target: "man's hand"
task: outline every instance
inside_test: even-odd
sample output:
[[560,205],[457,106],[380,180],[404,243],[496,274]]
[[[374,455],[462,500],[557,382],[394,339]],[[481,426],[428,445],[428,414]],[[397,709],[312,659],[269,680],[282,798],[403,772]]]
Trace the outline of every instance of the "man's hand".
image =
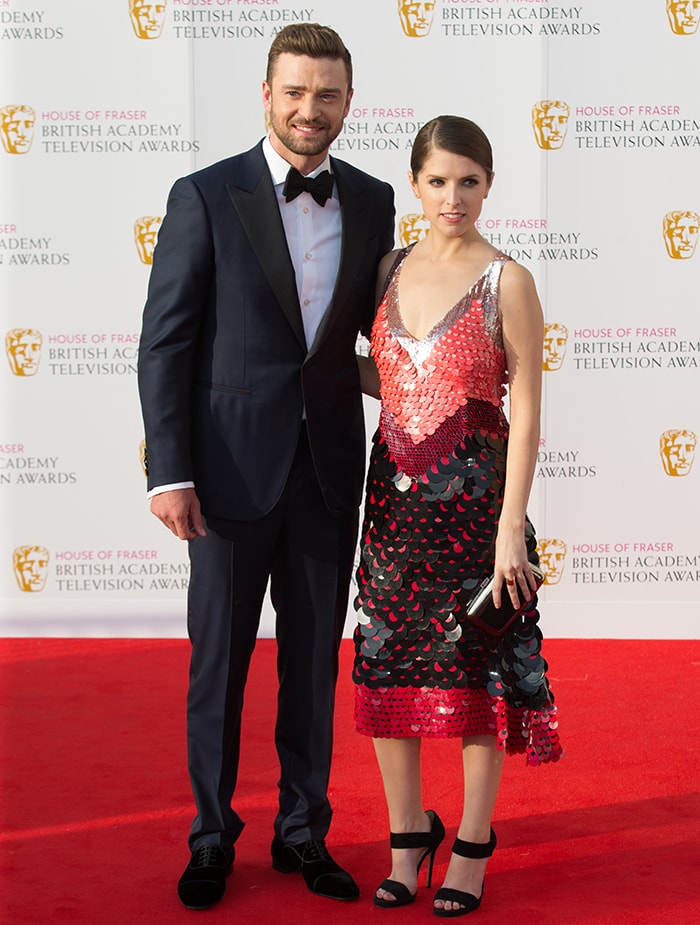
[[183,540],[192,540],[199,536],[206,536],[199,501],[194,488],[186,488],[167,491],[156,495],[151,499],[150,510],[165,526],[179,538]]

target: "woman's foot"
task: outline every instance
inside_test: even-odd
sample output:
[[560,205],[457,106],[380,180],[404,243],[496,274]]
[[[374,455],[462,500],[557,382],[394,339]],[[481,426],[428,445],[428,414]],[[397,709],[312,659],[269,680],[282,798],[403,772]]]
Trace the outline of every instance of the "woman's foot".
[[[394,903],[399,897],[395,893],[386,888],[390,882],[402,884],[411,896],[416,897],[418,879],[417,866],[424,849],[404,849],[400,851],[392,849],[392,867],[390,875],[377,889],[375,897],[385,903]],[[397,857],[400,853],[401,857]]]
[[484,843],[473,843],[457,838],[453,846],[453,851],[443,885],[435,896],[434,905],[435,914],[442,917],[456,917],[476,910],[481,902],[485,873],[488,861],[496,846],[496,837],[492,828],[489,841]]
[[414,901],[416,897],[419,871],[425,859],[429,858],[427,887],[431,884],[433,863],[436,850],[444,837],[444,826],[435,812],[428,809],[421,819],[407,825],[410,831],[391,833],[392,865],[391,875],[378,886],[374,899],[374,904],[383,907],[408,905]]
[[[482,895],[485,872],[488,863],[488,859],[475,860],[458,857],[453,854],[451,858],[442,888],[444,890],[452,890],[468,894],[476,900],[480,901]],[[447,911],[456,911],[467,908],[465,904],[454,900],[440,899],[436,896],[434,903],[435,909],[443,909]]]

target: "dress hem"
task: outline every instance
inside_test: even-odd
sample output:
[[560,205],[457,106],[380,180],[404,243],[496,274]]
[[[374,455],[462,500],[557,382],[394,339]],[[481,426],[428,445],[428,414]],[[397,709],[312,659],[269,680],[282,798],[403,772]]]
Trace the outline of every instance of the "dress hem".
[[483,689],[445,690],[430,688],[380,688],[375,690],[357,684],[355,700],[355,728],[358,733],[375,738],[470,738],[489,734],[496,738],[499,749],[505,749],[507,754],[525,754],[527,765],[535,766],[559,760],[564,755],[559,741],[557,711],[554,704],[550,703],[539,709],[509,706],[504,697],[494,697]]

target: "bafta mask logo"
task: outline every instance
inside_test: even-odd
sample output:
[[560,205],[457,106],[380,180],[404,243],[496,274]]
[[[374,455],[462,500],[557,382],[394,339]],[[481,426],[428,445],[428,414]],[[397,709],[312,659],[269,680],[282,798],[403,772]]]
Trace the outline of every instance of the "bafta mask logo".
[[541,100],[532,107],[532,126],[536,141],[539,147],[544,150],[558,150],[563,146],[566,136],[570,114],[570,107],[566,102],[559,100]]
[[398,14],[404,34],[410,37],[424,37],[429,34],[432,24],[436,5],[435,0],[422,0],[418,3],[413,0],[398,0]]
[[148,265],[152,265],[153,259],[153,255],[162,218],[153,216],[144,216],[137,219],[134,225],[134,238],[138,255],[142,263]]
[[676,210],[665,214],[663,221],[663,230],[664,240],[668,256],[674,259],[687,259],[693,256],[696,248],[700,226],[700,216],[697,212],[691,211]]
[[6,353],[10,368],[14,375],[22,377],[33,376],[37,372],[40,360],[43,339],[41,334],[38,330],[17,328],[7,332],[5,337]]
[[135,34],[138,38],[147,40],[158,39],[161,35],[165,19],[165,12],[167,0],[129,0],[129,7],[131,23]]
[[556,323],[545,324],[543,347],[543,358],[542,367],[544,371],[558,371],[562,366],[566,352],[568,337],[568,329],[565,325]]
[[48,572],[49,552],[45,547],[36,545],[24,545],[15,548],[13,552],[13,566],[16,580],[21,592],[40,592],[44,589]]
[[141,440],[139,446],[139,457],[141,466],[144,476],[148,476],[148,464],[147,449],[146,445],[145,440]]
[[700,21],[700,0],[666,0],[666,10],[668,19],[672,32],[677,35],[690,35],[697,32]]
[[539,540],[537,547],[537,552],[540,562],[540,566],[545,575],[545,585],[551,585],[558,584],[563,574],[567,550],[566,543],[560,539],[552,538],[553,539],[544,538]]
[[661,434],[660,441],[660,454],[665,473],[670,476],[681,477],[689,474],[693,465],[697,442],[697,435],[692,431],[685,429],[669,429]]
[[401,217],[399,224],[399,238],[402,246],[406,247],[421,240],[428,234],[430,225],[425,215],[421,213],[410,213]]
[[33,139],[36,117],[35,112],[31,107],[23,105],[6,105],[0,108],[0,135],[5,151],[10,154],[25,154],[30,151]]

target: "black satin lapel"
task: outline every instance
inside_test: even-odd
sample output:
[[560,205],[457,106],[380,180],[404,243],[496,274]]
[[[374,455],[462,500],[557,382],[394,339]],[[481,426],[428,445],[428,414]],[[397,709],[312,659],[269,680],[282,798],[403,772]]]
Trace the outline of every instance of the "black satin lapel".
[[260,264],[299,342],[307,349],[293,268],[273,186],[265,170],[254,189],[246,189],[227,183],[227,190]]

